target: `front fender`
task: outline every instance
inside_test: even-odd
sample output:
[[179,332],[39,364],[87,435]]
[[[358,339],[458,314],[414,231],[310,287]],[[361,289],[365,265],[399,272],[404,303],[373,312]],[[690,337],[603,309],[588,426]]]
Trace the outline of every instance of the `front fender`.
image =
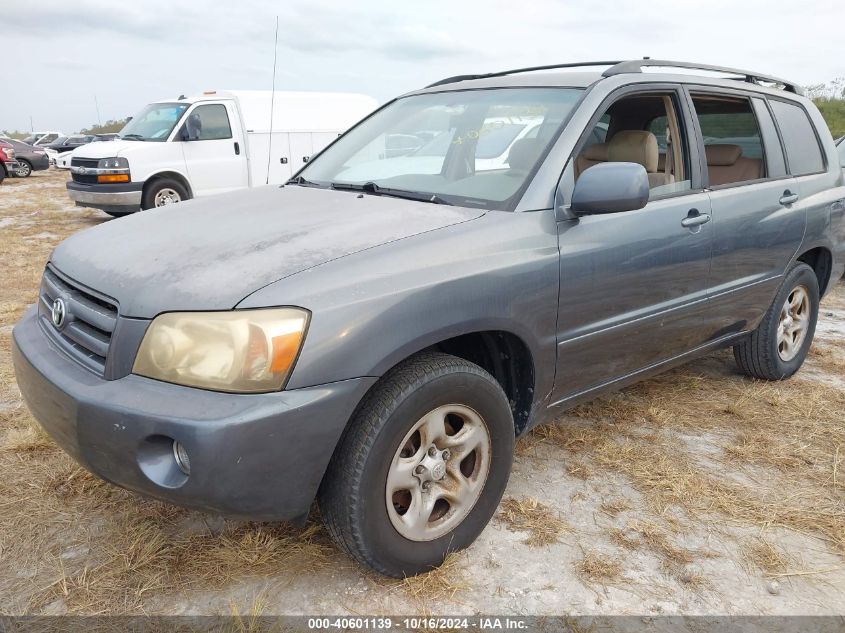
[[552,211],[524,213],[491,212],[475,220],[389,243],[323,264],[274,283],[245,298],[237,307],[246,308],[293,304],[311,310],[312,317],[304,346],[288,385],[290,389],[342,380],[349,377],[380,376],[408,356],[443,340],[466,333],[495,330],[508,332],[520,338],[529,348],[535,368],[535,399],[546,396],[554,382],[556,322],[559,284],[557,231]]

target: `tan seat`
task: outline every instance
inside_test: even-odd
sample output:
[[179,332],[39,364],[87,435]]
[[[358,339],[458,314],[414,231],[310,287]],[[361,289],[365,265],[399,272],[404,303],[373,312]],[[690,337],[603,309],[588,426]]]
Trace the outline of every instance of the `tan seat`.
[[587,147],[576,157],[575,164],[575,174],[576,178],[588,168],[600,163],[608,161],[608,143],[596,143]]
[[671,176],[659,171],[658,166],[659,151],[656,137],[653,133],[641,130],[622,130],[613,135],[608,145],[608,162],[631,162],[640,164],[644,167],[648,175],[649,187],[652,188],[668,184],[672,181]]
[[740,146],[731,144],[713,144],[705,146],[705,153],[708,165],[709,183],[712,186],[755,180],[763,177],[762,159],[747,158],[742,156],[742,150]]

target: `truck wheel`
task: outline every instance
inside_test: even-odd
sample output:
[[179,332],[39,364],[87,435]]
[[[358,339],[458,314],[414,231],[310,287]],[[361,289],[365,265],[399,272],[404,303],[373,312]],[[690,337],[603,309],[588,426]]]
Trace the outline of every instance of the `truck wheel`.
[[515,435],[511,409],[506,395],[493,377],[479,366],[454,356],[438,353],[422,353],[400,364],[385,375],[363,400],[337,447],[319,493],[319,504],[324,522],[335,541],[361,563],[389,576],[403,577],[431,570],[442,562],[448,553],[468,547],[487,525],[501,500],[511,469]]
[[811,346],[817,322],[820,297],[818,280],[812,268],[805,263],[797,262],[788,272],[777,295],[756,330],[733,348],[736,363],[742,371],[751,377],[768,380],[783,380],[793,375],[801,367]]
[[146,210],[177,203],[188,200],[190,196],[184,186],[179,182],[175,180],[167,178],[155,179],[151,184],[147,186],[144,192],[142,202],[142,209]]
[[29,177],[32,172],[32,165],[27,161],[23,159],[19,159],[19,166],[16,172],[16,176],[21,177]]

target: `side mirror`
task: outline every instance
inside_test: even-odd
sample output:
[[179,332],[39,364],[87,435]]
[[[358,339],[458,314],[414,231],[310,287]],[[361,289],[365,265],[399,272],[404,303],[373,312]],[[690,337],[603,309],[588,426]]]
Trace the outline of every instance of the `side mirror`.
[[618,162],[608,162],[595,165],[582,172],[577,180],[572,194],[571,211],[580,215],[623,212],[641,209],[647,204],[649,197],[649,184],[648,175],[644,167],[638,163]]

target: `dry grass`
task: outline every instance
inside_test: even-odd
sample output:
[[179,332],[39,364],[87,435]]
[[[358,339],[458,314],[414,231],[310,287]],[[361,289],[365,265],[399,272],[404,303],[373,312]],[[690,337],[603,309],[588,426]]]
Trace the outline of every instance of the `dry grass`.
[[540,547],[559,542],[559,538],[563,533],[571,530],[568,524],[558,516],[549,508],[533,498],[519,500],[512,498],[502,500],[498,519],[514,531],[529,533],[524,542],[533,547]]
[[605,554],[591,550],[575,563],[575,569],[577,574],[583,581],[604,584],[608,584],[619,580],[622,575],[622,566],[617,560]]
[[600,506],[600,510],[611,517],[616,517],[621,513],[630,510],[632,507],[629,501],[623,498],[616,498],[603,501]]
[[406,591],[418,604],[425,605],[436,604],[444,599],[451,600],[459,592],[469,586],[469,578],[464,567],[464,555],[460,553],[450,553],[441,565],[426,573],[403,579],[400,584]]
[[[664,518],[679,509],[700,520],[715,514],[747,525],[783,527],[820,538],[845,554],[845,478],[839,470],[845,450],[845,392],[829,384],[796,377],[784,383],[754,382],[738,376],[724,353],[574,409],[573,415],[561,423],[536,430],[536,441],[550,442],[581,459],[589,459],[596,469],[621,473],[642,495],[651,514]],[[704,453],[695,449],[715,442],[723,450]]]
[[746,542],[743,546],[743,554],[745,561],[753,565],[769,575],[784,574],[795,566],[795,558],[780,547],[763,537],[756,537]]

